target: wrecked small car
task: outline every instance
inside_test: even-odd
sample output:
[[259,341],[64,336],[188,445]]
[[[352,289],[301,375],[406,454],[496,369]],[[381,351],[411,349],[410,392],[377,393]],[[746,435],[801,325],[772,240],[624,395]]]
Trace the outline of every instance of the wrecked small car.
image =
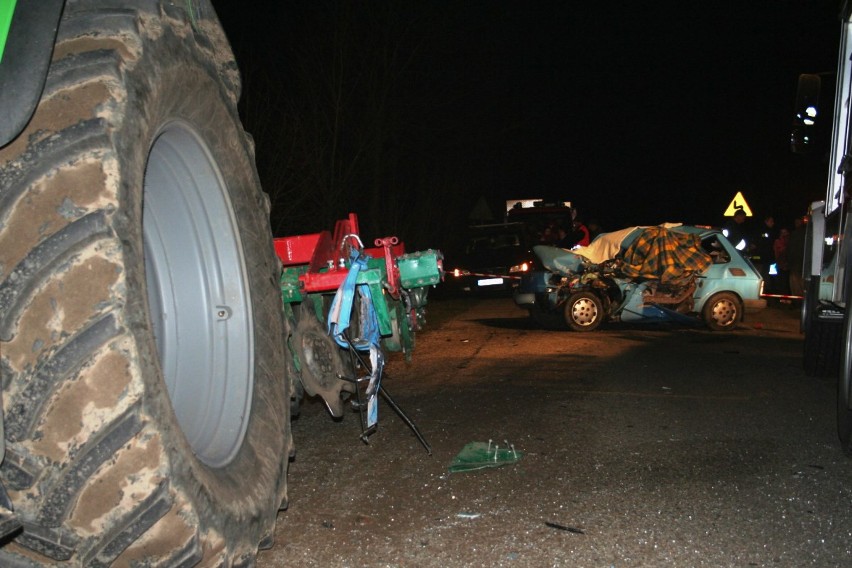
[[548,328],[569,328],[576,331],[592,331],[605,322],[670,322],[693,323],[702,321],[713,330],[734,330],[745,314],[765,308],[766,300],[761,298],[763,281],[757,269],[715,228],[667,224],[653,227],[635,227],[601,235],[588,246],[570,250],[549,246],[537,246],[533,248],[544,269],[531,272],[522,277],[513,297],[517,305],[529,311],[532,320]]

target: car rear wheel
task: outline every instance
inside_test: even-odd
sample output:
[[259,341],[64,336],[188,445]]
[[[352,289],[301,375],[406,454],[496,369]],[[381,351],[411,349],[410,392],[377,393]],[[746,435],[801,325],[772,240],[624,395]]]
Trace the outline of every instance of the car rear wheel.
[[705,322],[713,331],[730,331],[736,328],[742,317],[742,307],[739,299],[735,294],[727,292],[722,292],[713,296],[705,303],[702,316]]
[[568,299],[565,305],[564,312],[564,320],[571,329],[575,331],[592,331],[598,328],[601,324],[604,318],[604,307],[602,302],[596,294],[586,291],[580,291],[572,294]]

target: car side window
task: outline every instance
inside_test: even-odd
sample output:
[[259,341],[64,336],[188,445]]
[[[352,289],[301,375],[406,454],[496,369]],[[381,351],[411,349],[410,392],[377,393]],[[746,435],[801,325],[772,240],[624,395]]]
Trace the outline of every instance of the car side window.
[[711,256],[714,264],[722,264],[730,262],[730,257],[727,251],[719,240],[717,235],[713,234],[702,239],[702,249]]

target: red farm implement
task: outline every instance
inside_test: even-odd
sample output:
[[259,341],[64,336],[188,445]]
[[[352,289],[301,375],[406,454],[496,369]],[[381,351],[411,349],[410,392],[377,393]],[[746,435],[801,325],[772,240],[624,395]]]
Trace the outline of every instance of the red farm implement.
[[[407,420],[380,385],[385,351],[402,351],[407,359],[411,358],[415,333],[424,323],[428,288],[443,280],[442,254],[434,249],[406,254],[404,244],[395,237],[375,239],[373,247],[365,248],[359,233],[357,214],[350,214],[348,218],[337,221],[334,230],[275,239],[275,250],[282,263],[281,289],[285,315],[293,332],[289,342],[295,365],[293,411],[297,411],[303,392],[311,396],[321,395],[332,416],[342,417],[344,398],[354,394],[353,406],[366,409],[366,416],[362,413],[365,435],[376,425],[376,396],[381,393],[400,415]],[[357,385],[366,384],[363,396]]]

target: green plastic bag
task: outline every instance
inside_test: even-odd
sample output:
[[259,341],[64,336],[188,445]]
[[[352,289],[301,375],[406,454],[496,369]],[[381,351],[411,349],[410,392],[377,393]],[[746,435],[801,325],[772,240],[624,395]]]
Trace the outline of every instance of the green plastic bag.
[[455,457],[449,467],[449,472],[462,472],[506,465],[518,462],[523,454],[519,451],[515,450],[513,445],[506,444],[502,447],[489,441],[488,443],[482,442],[470,442]]

